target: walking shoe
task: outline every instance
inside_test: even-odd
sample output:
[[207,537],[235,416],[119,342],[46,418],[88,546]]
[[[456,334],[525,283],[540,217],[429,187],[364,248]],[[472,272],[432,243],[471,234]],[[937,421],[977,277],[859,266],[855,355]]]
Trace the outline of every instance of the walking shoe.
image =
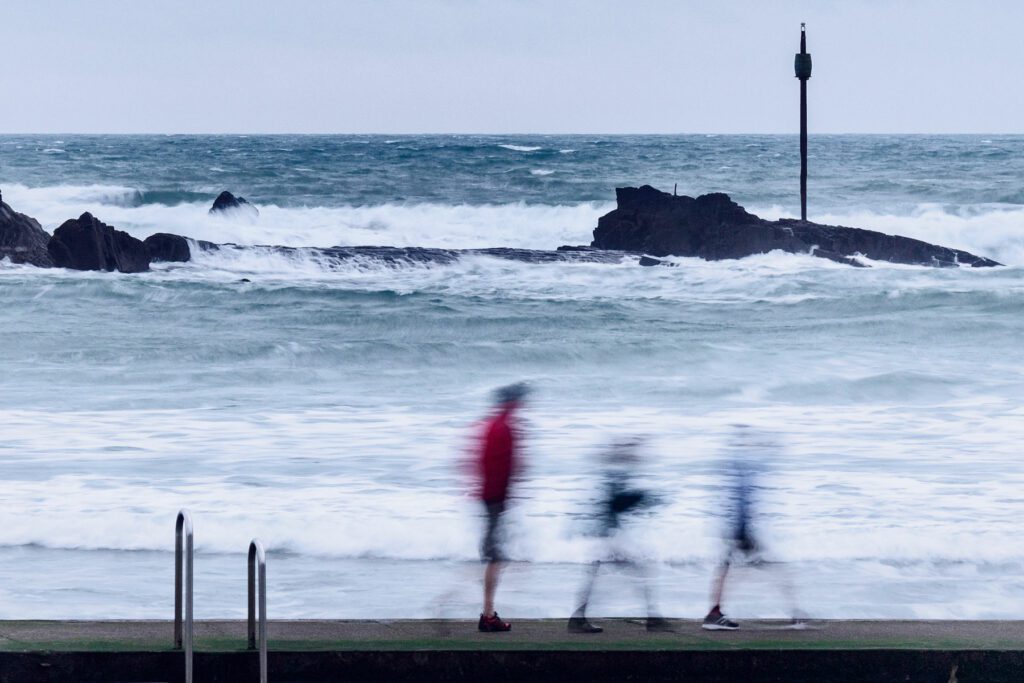
[[603,628],[599,626],[592,624],[589,620],[584,617],[572,617],[568,620],[567,629],[571,633],[575,633],[590,634],[603,632]]
[[804,630],[809,628],[809,618],[807,614],[800,610],[794,610],[791,620],[787,627],[792,630]]
[[729,619],[719,610],[713,609],[705,618],[701,627],[706,630],[735,630],[739,628],[739,624]]
[[502,621],[495,611],[491,616],[480,615],[478,626],[479,631],[484,632],[504,632],[511,631],[512,626],[511,623]]
[[667,619],[660,617],[648,617],[646,621],[646,630],[650,632],[674,632],[674,629]]

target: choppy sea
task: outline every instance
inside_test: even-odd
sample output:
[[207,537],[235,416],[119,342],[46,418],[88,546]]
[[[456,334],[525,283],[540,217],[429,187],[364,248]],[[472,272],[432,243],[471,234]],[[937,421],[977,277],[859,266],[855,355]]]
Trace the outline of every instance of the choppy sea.
[[[732,262],[676,258],[676,268],[640,268],[634,262],[527,264],[474,256],[449,265],[388,265],[366,260],[329,264],[305,254],[256,249],[204,253],[188,264],[160,264],[141,276],[40,269],[0,262],[0,618],[169,618],[172,611],[174,520],[179,507],[195,517],[197,617],[239,617],[245,610],[245,552],[252,536],[267,546],[271,618],[475,616],[479,609],[478,519],[463,467],[474,423],[486,413],[492,388],[524,378],[536,387],[525,415],[526,472],[509,519],[511,566],[498,595],[502,616],[567,616],[595,542],[587,534],[598,477],[596,456],[611,439],[635,433],[648,438],[641,480],[664,504],[630,523],[631,547],[654,564],[661,611],[672,616],[702,617],[714,566],[722,553],[724,444],[739,421],[772,431],[782,448],[768,456],[757,524],[766,546],[794,577],[806,613],[831,618],[1020,618],[1024,611],[1024,137],[1020,136],[811,136],[809,217],[820,222],[871,228],[960,248],[1006,263],[1004,268],[950,270],[888,265],[858,270],[813,257],[773,253]],[[749,210],[769,218],[797,215],[797,138],[783,136],[0,136],[0,188],[5,202],[52,229],[85,211],[140,238],[159,231],[242,245],[365,245],[552,248],[589,242],[598,217],[614,207],[614,187],[647,183],[685,195],[724,190]],[[741,567],[725,608],[736,616],[784,616],[786,606],[770,572]],[[599,585],[592,614],[639,614],[643,603],[614,567]],[[258,205],[260,217],[207,215],[212,198],[226,188]]]

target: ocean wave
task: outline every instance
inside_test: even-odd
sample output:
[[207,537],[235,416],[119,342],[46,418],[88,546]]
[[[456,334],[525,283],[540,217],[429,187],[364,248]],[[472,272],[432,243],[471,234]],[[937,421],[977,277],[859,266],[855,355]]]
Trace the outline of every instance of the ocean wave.
[[505,149],[512,151],[523,152],[532,152],[537,151],[544,149],[540,146],[529,146],[525,145],[505,144],[499,144],[498,146]]
[[[477,559],[480,524],[478,503],[463,494],[323,473],[315,483],[301,477],[255,475],[230,478],[177,478],[174,487],[153,487],[112,476],[59,475],[40,482],[8,481],[7,498],[14,512],[0,514],[0,547],[29,546],[67,550],[171,551],[170,532],[176,510],[187,505],[197,525],[196,550],[201,553],[238,553],[256,529],[271,552],[324,558],[471,561]],[[832,471],[828,480],[834,485],[851,482],[850,491],[841,495],[784,488],[804,512],[799,515],[773,504],[755,520],[755,528],[773,558],[797,562],[878,563],[892,566],[1024,564],[1013,518],[993,517],[978,497],[947,500],[959,510],[898,519],[905,497],[923,495],[942,505],[944,496],[928,480],[900,475],[850,475]],[[578,493],[583,480],[535,477],[528,491],[522,492],[509,512],[507,549],[511,560],[544,564],[587,563],[596,556],[600,546],[591,534],[595,526],[591,503]],[[671,564],[714,563],[721,554],[723,520],[708,512],[720,491],[711,483],[666,472],[660,478],[659,495],[670,504],[628,524],[626,530],[639,557]],[[982,486],[993,495],[1014,495],[1010,488],[987,481]],[[901,523],[863,528],[866,521],[877,518]],[[273,486],[274,503],[266,501],[267,486]],[[261,473],[263,466],[253,461],[248,468]],[[930,533],[940,523],[942,534]]]
[[25,213],[45,222],[40,216],[46,214],[49,208],[52,213],[61,212],[62,220],[79,216],[78,212],[72,216],[68,211],[69,207],[89,206],[96,207],[108,205],[121,207],[137,205],[141,192],[133,187],[100,184],[82,185],[66,185],[35,187],[28,187],[21,184],[13,183],[3,185],[4,201],[16,210]]
[[537,205],[522,203],[498,205],[392,204],[365,206],[290,208],[261,204],[259,217],[208,215],[210,201],[197,201],[198,192],[158,192],[118,186],[66,186],[35,188],[13,185],[3,187],[5,200],[20,211],[36,218],[49,230],[88,210],[100,219],[141,239],[161,231],[219,243],[262,244],[302,247],[325,247],[341,245],[412,246],[455,248],[509,247],[552,249],[563,244],[589,244],[598,217],[614,207],[608,203],[588,202],[570,205]]
[[[800,308],[813,317],[804,325],[863,327],[862,316],[896,315],[921,310],[969,309],[978,312],[1012,312],[1018,309],[1018,297],[1024,295],[1024,269],[937,269],[880,263],[868,271],[803,254],[773,252],[740,259],[713,262],[697,258],[664,258],[672,267],[639,268],[636,255],[612,263],[564,261],[532,263],[483,254],[464,253],[455,260],[429,261],[363,253],[356,255],[319,248],[280,249],[261,245],[228,245],[206,252],[193,242],[193,259],[186,263],[154,263],[150,274],[130,276],[125,280],[237,286],[244,278],[248,288],[310,287],[341,292],[383,292],[481,298],[485,300],[525,300],[551,302],[677,302],[709,310],[766,306]],[[116,274],[40,269],[0,262],[0,272],[10,282],[123,279]],[[950,329],[972,324],[969,317],[948,320]],[[843,302],[843,319],[836,321],[836,302]],[[819,388],[826,393],[843,388],[823,386]],[[791,390],[797,396],[803,389],[796,387]]]

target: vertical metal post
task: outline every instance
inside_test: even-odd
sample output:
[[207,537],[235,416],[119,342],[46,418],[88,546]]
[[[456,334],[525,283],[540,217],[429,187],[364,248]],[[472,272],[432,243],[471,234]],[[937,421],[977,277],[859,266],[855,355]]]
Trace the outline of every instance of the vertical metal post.
[[182,643],[183,567],[183,531],[184,511],[178,513],[175,532],[175,568],[174,591],[174,649],[181,649]]
[[806,43],[805,24],[801,22],[801,36],[800,51],[795,58],[795,70],[796,76],[800,81],[800,146],[801,166],[800,181],[801,203],[801,220],[807,221],[807,106],[806,93],[807,81],[811,76],[812,65],[811,56],[806,50]]
[[[175,595],[174,640],[175,649],[184,649],[185,659],[185,683],[193,683],[193,559],[194,551],[193,526],[190,513],[183,508],[178,514],[176,521],[175,564]],[[184,602],[184,624],[181,616]]]
[[265,552],[262,545],[258,539],[253,539],[250,544],[248,552],[248,615],[247,626],[248,646],[250,650],[256,648],[257,569],[258,569],[259,649],[260,683],[267,683],[268,679],[267,646],[266,583],[266,561]]
[[801,204],[801,221],[807,221],[807,112],[806,89],[806,80],[801,80],[800,87],[801,91],[800,95],[801,99],[800,104],[800,145],[801,165],[800,182]]

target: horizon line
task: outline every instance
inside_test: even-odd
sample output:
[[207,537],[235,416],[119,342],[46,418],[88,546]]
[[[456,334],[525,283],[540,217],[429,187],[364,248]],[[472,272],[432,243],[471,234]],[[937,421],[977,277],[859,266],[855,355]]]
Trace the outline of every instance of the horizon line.
[[[500,137],[507,136],[560,137],[583,136],[624,137],[656,136],[662,137],[711,136],[757,136],[798,137],[800,132],[707,132],[703,131],[683,132],[398,132],[327,132],[319,131],[291,132],[287,131],[269,132],[238,131],[168,132],[116,132],[104,131],[82,132],[65,131],[53,132],[23,132],[0,132],[0,137],[29,136],[239,136],[350,136],[373,137]],[[809,137],[818,136],[998,136],[1023,136],[1024,132],[963,131],[959,132],[907,132],[903,131],[881,132],[836,132],[821,131],[808,133]]]

